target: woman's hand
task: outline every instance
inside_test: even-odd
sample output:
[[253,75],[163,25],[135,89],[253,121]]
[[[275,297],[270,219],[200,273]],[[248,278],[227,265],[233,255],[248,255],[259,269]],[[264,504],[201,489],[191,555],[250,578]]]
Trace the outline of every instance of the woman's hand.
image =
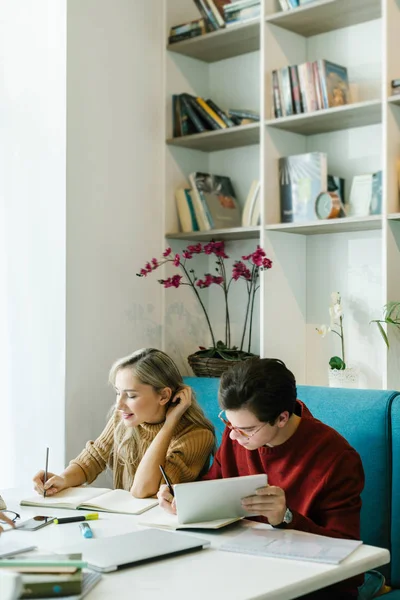
[[188,409],[191,405],[192,401],[192,389],[188,386],[183,386],[175,395],[171,401],[167,410],[166,415],[166,422],[172,422],[177,423]]
[[157,494],[158,501],[160,506],[167,512],[171,514],[176,514],[176,507],[175,498],[171,494],[167,485],[162,485],[159,490]]
[[44,483],[44,471],[40,470],[33,478],[34,488],[40,495],[44,495],[44,491],[46,491],[46,496],[51,496],[69,487],[70,487],[64,477],[48,472],[47,477],[46,483]]
[[[0,512],[0,522],[2,522],[8,524],[13,527],[15,527],[15,525],[13,521],[7,517],[4,513]],[[0,535],[2,531],[4,531],[3,527],[0,524]]]

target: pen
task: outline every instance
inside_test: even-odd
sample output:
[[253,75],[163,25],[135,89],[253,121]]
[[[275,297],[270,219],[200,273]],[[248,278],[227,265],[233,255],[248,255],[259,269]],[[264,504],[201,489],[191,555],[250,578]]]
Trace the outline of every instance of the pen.
[[[48,466],[49,448],[47,446],[46,451],[45,469],[44,474],[44,486],[47,480],[48,468]],[[44,488],[44,491],[43,496],[46,497],[46,491]]]
[[162,466],[163,465],[159,465],[160,470],[165,482],[167,485],[169,489],[171,495],[174,497],[174,491],[171,483],[169,479]]
[[75,522],[79,522],[89,520],[97,520],[98,518],[98,513],[93,513],[82,516],[71,517],[54,519],[53,523],[56,524],[63,524]]

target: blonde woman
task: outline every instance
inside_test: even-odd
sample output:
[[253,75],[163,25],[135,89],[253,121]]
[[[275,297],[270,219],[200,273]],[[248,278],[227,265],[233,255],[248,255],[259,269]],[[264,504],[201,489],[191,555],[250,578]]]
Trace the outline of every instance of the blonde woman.
[[136,351],[131,355],[117,361],[111,368],[109,379],[116,391],[116,403],[106,427],[96,441],[87,442],[85,449],[73,460],[60,476],[48,472],[48,479],[44,485],[44,470],[37,473],[33,480],[35,489],[38,493],[50,496],[66,488],[93,482],[108,465],[113,471],[114,488],[129,490],[134,497],[142,498],[154,496],[160,487],[161,477],[159,465],[162,465],[173,483],[193,481],[207,470],[210,457],[215,447],[215,435],[213,425],[205,416],[197,402],[190,387],[184,385],[182,378],[173,360],[162,351],[150,348]]

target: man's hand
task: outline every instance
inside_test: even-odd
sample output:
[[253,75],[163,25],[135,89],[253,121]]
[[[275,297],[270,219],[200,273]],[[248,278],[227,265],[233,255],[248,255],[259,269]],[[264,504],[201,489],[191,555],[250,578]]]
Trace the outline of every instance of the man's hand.
[[175,498],[171,494],[167,485],[162,485],[159,490],[157,494],[158,501],[160,506],[167,512],[171,514],[176,514],[176,507]]
[[[13,527],[15,527],[15,525],[13,521],[7,517],[4,513],[0,512],[0,522],[3,522],[8,524]],[[0,535],[3,530],[4,532],[3,526],[2,528],[0,524]]]
[[286,499],[284,490],[276,486],[268,486],[270,485],[257,489],[256,495],[247,497],[242,499],[242,505],[247,511],[260,516],[266,517],[273,527],[282,523],[287,508],[286,503]]

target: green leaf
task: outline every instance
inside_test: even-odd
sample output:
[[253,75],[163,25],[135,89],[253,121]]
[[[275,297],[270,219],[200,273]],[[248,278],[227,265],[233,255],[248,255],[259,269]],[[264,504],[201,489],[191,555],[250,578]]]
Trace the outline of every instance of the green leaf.
[[387,347],[388,349],[389,347],[389,341],[387,335],[380,322],[379,321],[375,321],[377,324],[382,337]]
[[346,367],[345,363],[343,361],[340,357],[336,356],[335,356],[330,359],[329,364],[331,368],[331,369],[344,370]]

